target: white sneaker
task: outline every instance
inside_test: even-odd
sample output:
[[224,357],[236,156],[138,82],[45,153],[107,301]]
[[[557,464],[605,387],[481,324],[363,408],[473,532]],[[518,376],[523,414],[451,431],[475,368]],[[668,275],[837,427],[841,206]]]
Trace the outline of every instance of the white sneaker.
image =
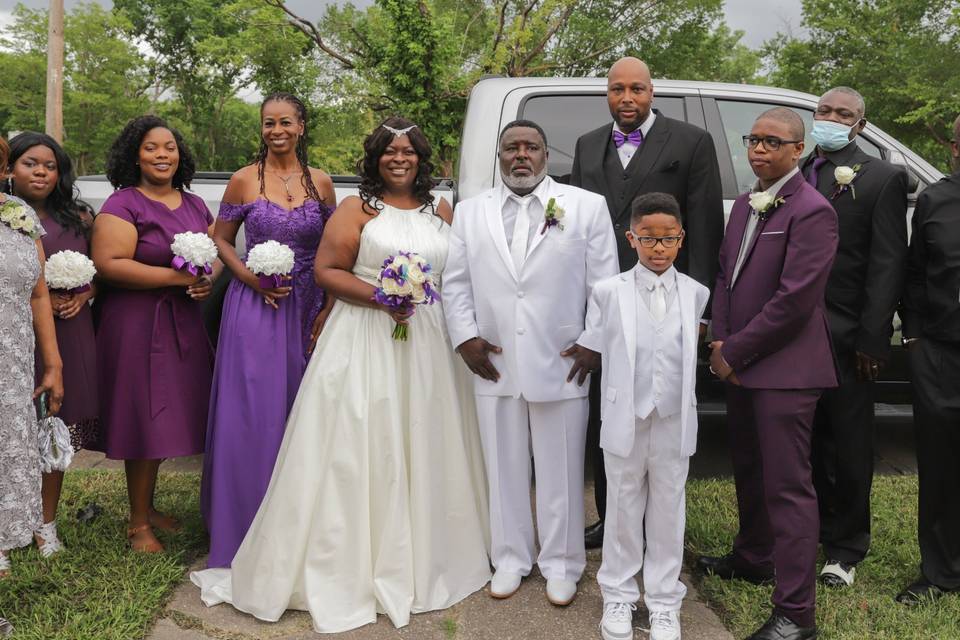
[[556,606],[566,606],[570,604],[576,595],[577,591],[577,583],[569,580],[548,579],[546,587],[546,595],[549,602]]
[[632,640],[633,634],[632,613],[637,607],[633,603],[609,602],[604,605],[604,610],[600,626],[602,640]]
[[681,632],[678,611],[657,611],[649,613],[650,631],[650,640],[680,640],[681,636]]
[[498,599],[505,599],[511,597],[519,588],[522,577],[518,574],[500,570],[497,570],[491,580],[489,590],[491,597]]

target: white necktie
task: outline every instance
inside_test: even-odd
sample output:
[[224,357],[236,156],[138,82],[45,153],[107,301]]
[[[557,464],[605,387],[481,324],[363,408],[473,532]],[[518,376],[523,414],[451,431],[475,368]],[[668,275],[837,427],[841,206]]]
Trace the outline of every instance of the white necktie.
[[666,302],[664,285],[660,279],[658,279],[654,287],[651,297],[650,311],[655,320],[659,322],[663,320],[666,314]]
[[528,210],[531,198],[526,198],[522,199],[515,199],[518,206],[510,249],[511,256],[518,272],[519,272],[523,265],[527,250],[527,245],[529,236],[530,218]]

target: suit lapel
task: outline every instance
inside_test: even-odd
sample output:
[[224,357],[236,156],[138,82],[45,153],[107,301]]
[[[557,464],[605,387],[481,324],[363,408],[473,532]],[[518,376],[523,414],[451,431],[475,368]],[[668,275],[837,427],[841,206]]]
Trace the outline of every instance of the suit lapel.
[[517,282],[518,276],[506,240],[502,217],[502,213],[499,204],[499,189],[495,189],[488,193],[484,206],[484,214],[491,237],[492,242],[511,275]]
[[[639,149],[625,169],[630,176],[624,187],[626,193],[631,194],[637,193],[656,163],[670,139],[669,127],[664,116],[657,112],[657,117]],[[626,202],[618,212],[614,219],[622,217],[625,213],[630,211],[630,202]]]
[[637,326],[637,308],[635,274],[635,268],[620,274],[620,281],[617,288],[617,297],[620,309],[620,314],[627,353],[631,371],[636,372]]
[[[801,185],[805,183],[805,179],[802,172],[798,172],[782,186],[775,197],[784,199],[784,203],[775,211],[770,215],[773,216],[784,213],[780,209],[787,209],[790,205],[790,198]],[[769,218],[766,220],[758,221],[752,238],[749,245],[746,250],[743,262],[740,271],[737,275],[737,280],[733,282],[734,287],[747,266],[753,251]],[[742,245],[742,237],[746,229],[746,221],[745,219],[744,230],[740,233]],[[739,243],[737,247],[739,254]]]

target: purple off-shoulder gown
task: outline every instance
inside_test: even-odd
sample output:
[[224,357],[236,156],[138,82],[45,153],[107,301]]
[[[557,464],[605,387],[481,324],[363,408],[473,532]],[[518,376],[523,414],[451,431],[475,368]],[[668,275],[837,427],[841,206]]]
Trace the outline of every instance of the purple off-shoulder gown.
[[[157,459],[201,454],[204,450],[204,438],[212,370],[212,349],[204,327],[200,302],[192,300],[183,286],[148,289],[129,289],[104,285],[98,294],[99,320],[96,336],[97,381],[100,407],[102,449],[110,459]],[[173,258],[170,246],[175,235],[182,232],[206,233],[212,218],[203,200],[194,194],[183,193],[181,205],[173,209],[146,196],[132,186],[114,192],[103,204],[100,215],[113,215],[134,225],[138,237],[133,260],[149,265],[169,267]]]
[[221,204],[220,219],[244,222],[247,248],[271,239],[291,247],[295,255],[292,291],[275,309],[264,303],[262,296],[239,280],[231,282],[225,297],[209,413],[201,497],[201,506],[210,536],[209,568],[229,566],[266,492],[283,435],[288,413],[296,395],[307,361],[306,353],[313,321],[323,306],[324,294],[313,281],[314,258],[326,222],[333,211],[325,205],[311,200],[291,211],[262,198],[243,205]]

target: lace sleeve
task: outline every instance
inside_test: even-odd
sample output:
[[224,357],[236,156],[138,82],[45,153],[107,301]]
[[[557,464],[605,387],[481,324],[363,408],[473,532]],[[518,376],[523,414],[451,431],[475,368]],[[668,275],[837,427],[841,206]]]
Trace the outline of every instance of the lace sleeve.
[[234,204],[226,202],[221,202],[218,215],[218,218],[232,222],[243,222],[247,214],[253,208],[253,203],[239,204]]

